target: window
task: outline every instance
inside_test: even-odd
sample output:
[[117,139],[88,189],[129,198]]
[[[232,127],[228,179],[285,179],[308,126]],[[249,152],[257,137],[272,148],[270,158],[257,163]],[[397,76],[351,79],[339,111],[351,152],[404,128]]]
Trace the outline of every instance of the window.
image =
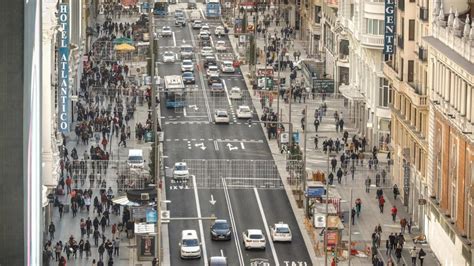
[[409,22],[409,34],[408,32],[409,36],[408,37],[409,41],[413,41],[415,38],[415,20],[410,19]]
[[389,101],[389,91],[388,80],[384,78],[379,78],[379,106],[388,107]]
[[366,32],[367,34],[378,35],[384,35],[384,22],[383,20],[371,19],[365,19],[366,25]]
[[315,6],[314,13],[314,19],[315,23],[319,24],[321,20],[321,6]]
[[408,73],[407,81],[409,82],[413,82],[414,80],[414,61],[412,60],[408,60],[408,71],[407,75]]

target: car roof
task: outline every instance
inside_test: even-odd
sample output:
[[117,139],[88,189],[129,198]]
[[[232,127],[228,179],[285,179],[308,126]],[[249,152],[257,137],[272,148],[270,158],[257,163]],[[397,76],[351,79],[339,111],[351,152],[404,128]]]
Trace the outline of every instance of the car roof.
[[226,264],[227,262],[227,258],[222,256],[214,256],[210,258],[210,262],[214,264],[215,263],[221,265],[225,265],[223,264],[228,265]]
[[238,87],[232,87],[231,90],[240,90],[238,91],[242,90]]
[[196,230],[183,230],[182,233],[182,239],[198,239]]
[[194,23],[202,23],[202,21],[200,20],[195,20]]
[[218,67],[215,65],[211,65],[207,68],[210,69],[217,69],[218,71]]
[[177,162],[176,161],[175,166],[185,166],[188,164],[185,162]]
[[249,106],[245,105],[240,105],[239,108],[251,108]]
[[181,62],[185,63],[192,63],[192,60],[188,59],[186,59]]
[[258,234],[263,235],[262,230],[258,229],[248,229],[247,231],[249,235],[253,235]]
[[216,219],[214,223],[228,223],[227,220],[223,219],[217,219],[217,221]]
[[221,40],[217,41],[217,44],[225,44],[225,41]]
[[226,60],[222,62],[224,63],[222,64],[233,64],[233,62],[231,61]]
[[281,222],[280,223],[276,223],[274,226],[276,227],[274,228],[289,228],[288,224],[285,224]]

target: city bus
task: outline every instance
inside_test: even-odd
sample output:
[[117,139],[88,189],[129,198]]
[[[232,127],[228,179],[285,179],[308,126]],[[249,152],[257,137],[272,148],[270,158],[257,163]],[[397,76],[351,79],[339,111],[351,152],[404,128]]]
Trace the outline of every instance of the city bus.
[[167,108],[180,108],[184,107],[186,103],[185,100],[185,86],[182,77],[179,75],[170,75],[164,77],[164,81],[165,103]]
[[218,0],[206,0],[206,17],[211,18],[217,18],[221,16],[221,8],[220,1]]
[[168,9],[169,5],[168,0],[155,0],[155,1],[153,9],[153,14],[159,16],[164,16],[168,15]]

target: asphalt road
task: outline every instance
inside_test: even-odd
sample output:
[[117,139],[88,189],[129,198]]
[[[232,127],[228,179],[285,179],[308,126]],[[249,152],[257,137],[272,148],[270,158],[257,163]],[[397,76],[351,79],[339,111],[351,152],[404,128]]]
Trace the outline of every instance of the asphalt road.
[[[209,217],[214,215],[220,219],[226,219],[231,223],[233,232],[231,241],[211,241],[210,236],[211,220],[196,220],[172,221],[169,225],[169,240],[171,261],[172,265],[204,265],[206,259],[212,256],[223,254],[228,257],[229,265],[290,265],[301,262],[295,265],[310,265],[310,259],[285,192],[282,185],[261,127],[257,125],[249,126],[246,120],[236,119],[235,108],[243,104],[253,107],[241,73],[222,75],[227,92],[232,86],[237,86],[244,90],[244,96],[242,101],[228,100],[227,93],[220,95],[211,95],[208,90],[205,72],[201,62],[200,49],[197,38],[198,30],[192,30],[189,22],[186,27],[175,27],[172,12],[168,17],[155,19],[155,25],[159,31],[163,25],[172,26],[173,36],[159,39],[159,53],[169,50],[178,53],[180,45],[184,42],[195,46],[194,54],[196,86],[190,86],[186,96],[187,106],[182,109],[166,109],[163,103],[161,107],[162,125],[164,132],[164,146],[165,164],[170,170],[175,162],[182,161],[188,162],[192,179],[186,183],[177,183],[167,175],[165,182],[171,217]],[[202,258],[198,260],[180,260],[179,245],[181,230],[192,229],[197,231],[202,243]],[[267,242],[266,249],[261,251],[246,251],[242,242],[242,233],[247,229],[260,229],[266,234]],[[280,221],[288,222],[293,234],[293,243],[270,243],[268,234],[270,225]],[[162,63],[161,56],[158,61],[158,75],[163,76],[181,74],[179,59],[174,63]],[[213,114],[215,109],[227,109],[231,117],[231,125],[217,125],[213,123]],[[212,33],[217,25],[221,24],[219,20],[203,20],[209,24]],[[218,39],[226,41],[227,46],[231,49],[229,38]],[[212,43],[217,42],[217,37],[212,36]],[[232,54],[217,55],[222,58]],[[166,100],[161,96],[161,103]],[[216,200],[213,205],[211,199]]]

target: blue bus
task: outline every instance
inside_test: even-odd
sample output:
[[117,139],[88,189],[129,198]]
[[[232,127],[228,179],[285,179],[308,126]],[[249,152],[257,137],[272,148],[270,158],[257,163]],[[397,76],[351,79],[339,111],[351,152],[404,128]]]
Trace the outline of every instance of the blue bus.
[[221,16],[221,8],[220,1],[218,0],[206,0],[206,17],[211,18],[217,18]]
[[185,107],[186,102],[185,99],[185,91],[186,89],[182,77],[178,75],[170,75],[164,77],[165,93],[165,98],[166,102],[165,103],[167,108],[180,108]]
[[153,14],[159,16],[164,16],[168,15],[168,9],[169,5],[168,0],[155,0],[155,1],[153,9]]

